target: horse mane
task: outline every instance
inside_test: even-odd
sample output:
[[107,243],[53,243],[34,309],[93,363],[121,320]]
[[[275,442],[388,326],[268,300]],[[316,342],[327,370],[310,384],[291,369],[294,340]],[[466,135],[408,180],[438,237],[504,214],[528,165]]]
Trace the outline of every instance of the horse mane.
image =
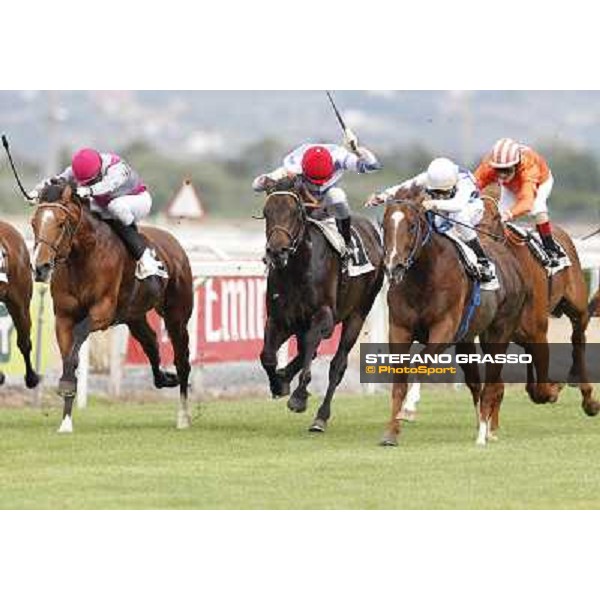
[[424,200],[426,196],[424,188],[420,185],[414,182],[409,186],[403,186],[398,189],[394,197],[394,201],[407,201],[420,204]]
[[75,187],[68,181],[60,178],[54,178],[41,190],[40,197],[40,203],[51,203],[62,204],[62,198],[64,191],[67,187],[70,187],[74,198],[86,209],[88,210],[89,214],[92,214],[89,208],[89,201],[86,199],[82,199],[78,196],[77,196]]

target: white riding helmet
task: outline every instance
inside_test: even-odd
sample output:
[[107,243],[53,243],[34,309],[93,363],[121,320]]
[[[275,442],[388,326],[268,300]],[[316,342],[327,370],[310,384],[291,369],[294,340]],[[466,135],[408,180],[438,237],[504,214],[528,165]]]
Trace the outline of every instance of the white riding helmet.
[[426,177],[426,188],[429,190],[435,190],[446,191],[450,190],[456,186],[458,182],[459,168],[454,162],[446,158],[437,158],[431,162],[427,170]]

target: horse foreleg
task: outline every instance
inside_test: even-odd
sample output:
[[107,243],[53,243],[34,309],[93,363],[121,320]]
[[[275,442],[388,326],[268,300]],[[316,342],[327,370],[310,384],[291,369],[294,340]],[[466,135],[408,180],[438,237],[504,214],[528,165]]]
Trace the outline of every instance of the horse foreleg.
[[524,347],[531,356],[535,373],[535,379],[532,372],[528,368],[527,381],[527,391],[532,401],[537,404],[554,403],[558,400],[561,387],[556,383],[550,381],[549,374],[549,358],[550,349],[545,335],[537,337],[525,344]]
[[7,309],[12,319],[17,332],[17,345],[23,357],[26,369],[25,380],[26,386],[30,389],[34,388],[39,384],[40,378],[33,368],[31,361],[32,342],[31,341],[31,319],[28,306],[22,306],[17,303],[7,299],[6,304]]
[[280,398],[289,394],[289,381],[277,369],[277,352],[282,345],[290,336],[289,332],[278,326],[270,316],[265,325],[263,349],[260,356],[261,363],[268,377],[270,390],[273,398]]
[[354,346],[362,328],[365,319],[361,312],[356,312],[351,315],[344,321],[340,341],[335,355],[330,364],[328,387],[323,402],[319,408],[315,419],[309,430],[312,432],[324,432],[331,413],[331,404],[336,388],[341,382],[347,368],[348,360],[348,355]]
[[76,324],[71,318],[57,315],[55,323],[57,339],[63,362],[63,372],[59,383],[58,394],[64,399],[63,418],[59,431],[61,433],[69,433],[73,432],[72,417],[73,402],[77,391],[76,369],[78,365],[80,348],[90,333],[90,321],[89,316]]
[[164,371],[160,368],[160,356],[156,333],[150,326],[145,316],[140,319],[127,323],[129,329],[132,335],[140,344],[150,363],[153,375],[155,388],[166,388],[177,387],[180,383],[177,374]]
[[288,401],[287,406],[292,412],[301,413],[306,410],[308,394],[307,388],[311,380],[311,365],[320,343],[323,339],[328,337],[332,334],[334,326],[334,320],[332,312],[329,307],[322,307],[312,319],[310,329],[306,332],[302,333],[300,343],[303,349],[303,362],[298,385]]

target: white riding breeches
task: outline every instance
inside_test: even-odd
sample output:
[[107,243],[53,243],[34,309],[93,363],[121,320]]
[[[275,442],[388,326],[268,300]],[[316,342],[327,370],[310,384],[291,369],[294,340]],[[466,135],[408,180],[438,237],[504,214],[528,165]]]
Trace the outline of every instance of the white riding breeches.
[[[554,181],[552,175],[550,175],[549,179],[539,186],[532,209],[529,214],[529,215],[534,217],[542,213],[548,213],[548,199],[552,191]],[[501,186],[500,209],[503,211],[511,209],[517,201],[517,200],[514,194],[503,186]]]
[[105,208],[91,201],[90,207],[93,212],[97,213],[104,219],[115,219],[128,226],[148,216],[151,210],[152,204],[152,198],[148,190],[139,194],[123,196],[113,199]]
[[[469,202],[462,211],[458,212],[447,213],[449,218],[458,223],[452,223],[451,231],[457,235],[462,241],[467,242],[476,238],[478,233],[470,227],[476,227],[482,220],[484,213],[484,209],[483,200],[476,199]],[[444,221],[441,217],[437,217],[438,225]]]
[[338,187],[331,188],[324,194],[323,199],[325,205],[330,215],[338,219],[344,219],[350,216],[350,213],[347,196],[344,190]]

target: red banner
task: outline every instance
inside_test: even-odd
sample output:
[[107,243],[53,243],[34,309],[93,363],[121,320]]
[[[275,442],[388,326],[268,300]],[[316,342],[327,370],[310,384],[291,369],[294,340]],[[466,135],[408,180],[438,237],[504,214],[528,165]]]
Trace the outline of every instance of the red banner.
[[[265,305],[266,277],[212,277],[196,281],[194,310],[189,324],[190,342],[190,357],[192,364],[249,361],[258,360],[263,344],[264,325],[266,317]],[[172,348],[164,324],[158,315],[153,312],[149,315],[149,322],[157,333],[162,361],[166,364],[171,364],[173,359]],[[140,345],[131,336],[127,343],[126,363],[130,365],[145,364],[147,360]],[[319,353],[327,355],[335,353],[339,339],[339,327],[332,337],[321,344]],[[295,342],[289,345],[290,352],[295,352]]]

